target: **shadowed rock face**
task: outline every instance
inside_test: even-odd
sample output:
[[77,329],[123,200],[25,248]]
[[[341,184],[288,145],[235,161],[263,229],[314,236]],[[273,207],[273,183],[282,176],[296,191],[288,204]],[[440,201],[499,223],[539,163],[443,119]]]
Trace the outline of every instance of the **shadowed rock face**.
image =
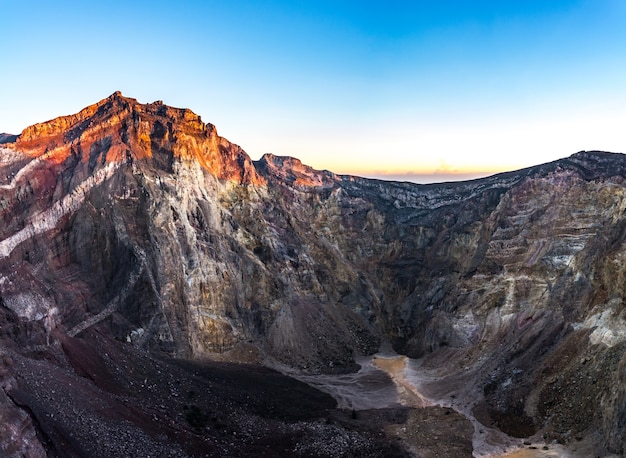
[[275,361],[313,373],[354,370],[354,354],[374,354],[383,340],[391,341],[396,351],[446,366],[451,384],[462,382],[478,420],[521,438],[538,432],[564,442],[598,431],[609,452],[624,453],[626,432],[626,326],[625,317],[626,158],[618,154],[585,151],[552,163],[469,182],[428,185],[377,181],[313,170],[296,159],[267,155],[254,163],[241,148],[218,136],[215,128],[190,111],[156,103],[144,105],[118,93],[76,114],[29,127],[16,138],[3,135],[0,150],[0,334],[5,362],[0,404],[25,446],[40,447],[24,409],[17,408],[5,395],[19,385],[11,370],[12,352],[45,351],[66,339],[83,338],[95,331],[133,347],[171,356],[200,358],[215,353],[239,354],[248,346]]

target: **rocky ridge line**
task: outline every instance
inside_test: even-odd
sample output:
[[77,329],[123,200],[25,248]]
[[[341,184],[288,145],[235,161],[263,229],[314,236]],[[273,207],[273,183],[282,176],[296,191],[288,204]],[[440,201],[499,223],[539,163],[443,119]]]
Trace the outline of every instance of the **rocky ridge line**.
[[0,229],[0,308],[5,317],[3,341],[8,347],[41,348],[61,341],[68,333],[88,336],[88,329],[163,355],[200,358],[219,353],[235,358],[254,347],[253,353],[311,373],[355,370],[355,356],[375,353],[385,339],[400,353],[445,367],[440,384],[425,389],[468,400],[464,408],[486,425],[519,437],[543,436],[566,443],[599,434],[598,448],[621,454],[626,447],[623,377],[625,330],[624,286],[626,229],[626,161],[623,155],[586,151],[558,161],[469,182],[426,185],[371,180],[314,170],[295,159],[267,155],[254,163],[241,148],[218,136],[214,127],[191,112],[156,103],[144,105],[117,93],[79,113],[30,127],[0,151],[0,214],[5,224]]

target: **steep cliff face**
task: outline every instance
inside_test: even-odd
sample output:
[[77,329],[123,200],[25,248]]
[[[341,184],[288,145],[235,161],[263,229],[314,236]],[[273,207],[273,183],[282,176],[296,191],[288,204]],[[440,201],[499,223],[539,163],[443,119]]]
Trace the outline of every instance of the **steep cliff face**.
[[[378,181],[314,170],[295,159],[267,155],[255,162],[192,112],[156,103],[144,105],[117,93],[77,114],[29,127],[19,137],[3,137],[0,152],[0,277],[1,340],[9,351],[39,351],[95,330],[133,346],[179,357],[200,357],[214,353],[238,354],[251,346],[267,358],[313,373],[354,370],[354,355],[375,353],[384,339],[390,341],[398,352],[445,365],[450,386],[464,384],[472,412],[483,422],[522,438],[540,432],[565,442],[595,430],[613,453],[626,450],[625,317],[626,159],[614,153],[584,152],[549,164],[469,182],[427,185]],[[24,431],[23,442],[37,446],[26,416],[3,398],[14,429]],[[7,368],[3,394],[16,384]]]

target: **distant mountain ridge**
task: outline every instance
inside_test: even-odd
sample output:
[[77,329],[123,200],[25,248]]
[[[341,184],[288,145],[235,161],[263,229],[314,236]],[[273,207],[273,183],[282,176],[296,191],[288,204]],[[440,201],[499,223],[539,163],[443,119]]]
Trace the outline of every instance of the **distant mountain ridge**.
[[17,135],[15,135],[4,133],[0,133],[0,144],[5,143],[10,143],[15,141],[17,137]]

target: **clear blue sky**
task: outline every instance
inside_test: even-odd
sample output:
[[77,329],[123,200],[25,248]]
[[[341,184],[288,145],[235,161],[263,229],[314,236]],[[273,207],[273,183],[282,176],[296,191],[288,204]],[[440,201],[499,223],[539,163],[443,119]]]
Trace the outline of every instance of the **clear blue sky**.
[[626,25],[626,0],[395,1],[184,1],[109,1],[105,2],[0,0],[0,132],[19,133],[25,126],[74,112],[118,90],[145,103],[159,99],[170,105],[191,108],[230,140],[241,145],[255,160],[265,153],[296,156],[314,167],[345,173],[423,181],[442,180],[517,168],[559,158],[587,148],[626,152]]

